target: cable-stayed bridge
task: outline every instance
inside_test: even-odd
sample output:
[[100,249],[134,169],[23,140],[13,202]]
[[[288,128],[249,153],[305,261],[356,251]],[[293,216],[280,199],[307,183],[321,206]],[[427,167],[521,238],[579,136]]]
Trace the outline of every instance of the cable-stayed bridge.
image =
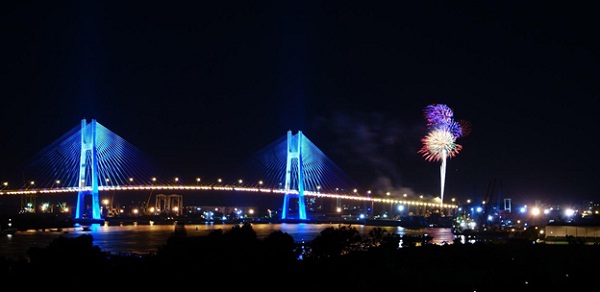
[[[88,121],[83,119],[80,124],[69,131],[39,152],[18,171],[17,178],[2,181],[0,196],[19,195],[23,197],[34,197],[38,194],[69,193],[77,193],[77,205],[74,215],[75,219],[101,220],[99,193],[106,191],[166,190],[193,191],[209,190],[214,191],[238,191],[281,194],[283,198],[281,213],[281,219],[293,218],[307,220],[305,196],[311,196],[336,199],[355,200],[373,203],[417,205],[437,207],[441,210],[454,208],[457,206],[432,201],[383,198],[371,197],[369,191],[359,191],[355,183],[300,131],[294,135],[290,130],[285,136],[278,139],[257,152],[236,170],[236,176],[245,178],[234,181],[225,181],[219,177],[210,179],[197,177],[192,180],[171,176],[155,163],[153,159],[131,144],[94,120]],[[296,214],[289,214],[293,209]]]

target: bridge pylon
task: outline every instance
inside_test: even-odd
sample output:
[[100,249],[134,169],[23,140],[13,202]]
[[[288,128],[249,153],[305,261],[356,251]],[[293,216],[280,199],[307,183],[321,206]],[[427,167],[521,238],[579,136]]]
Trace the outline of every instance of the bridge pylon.
[[[304,180],[302,156],[302,148],[304,136],[300,130],[296,135],[292,135],[291,131],[287,131],[287,152],[285,180],[285,192],[281,219],[289,219],[288,213],[290,206],[290,199],[297,199],[298,205],[298,215],[297,219],[303,220],[307,220],[304,193]],[[292,191],[292,174],[296,175],[298,176],[293,180],[298,183],[294,184],[298,187],[297,192]]]
[[[85,118],[81,120],[81,149],[80,160],[79,183],[79,188],[75,215],[75,219],[88,221],[101,220],[100,205],[98,191],[98,162],[96,142],[96,120],[94,119],[88,124]],[[87,209],[87,204],[91,204],[91,209]]]

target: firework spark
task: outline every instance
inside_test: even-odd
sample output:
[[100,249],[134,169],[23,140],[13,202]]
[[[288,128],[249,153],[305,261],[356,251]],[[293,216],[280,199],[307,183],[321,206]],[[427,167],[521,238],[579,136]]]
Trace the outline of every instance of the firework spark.
[[417,152],[424,156],[425,160],[431,162],[436,161],[440,161],[446,157],[454,157],[462,150],[462,146],[456,143],[456,138],[451,131],[442,129],[437,129],[432,131],[426,136],[422,139],[423,147]]

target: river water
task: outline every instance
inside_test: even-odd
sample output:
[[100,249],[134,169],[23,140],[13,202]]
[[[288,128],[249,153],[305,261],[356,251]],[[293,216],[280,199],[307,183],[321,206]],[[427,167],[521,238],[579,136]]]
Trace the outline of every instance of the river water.
[[[45,247],[55,239],[61,236],[71,238],[86,234],[93,235],[93,245],[98,246],[102,251],[114,253],[125,253],[146,254],[156,252],[161,245],[165,244],[168,238],[173,234],[175,226],[170,224],[150,225],[151,224],[141,225],[136,224],[111,226],[96,224],[92,224],[90,230],[85,230],[80,226],[49,230],[34,230],[20,231],[13,234],[0,234],[0,256],[17,259],[21,257],[27,257],[27,250],[32,246]],[[382,228],[388,232],[400,235],[429,235],[433,237],[430,243],[437,244],[447,243],[452,244],[455,237],[450,228],[432,228],[408,229],[397,226],[380,226],[328,224],[298,223],[286,223],[268,224],[263,223],[259,224],[251,224],[259,239],[265,238],[274,231],[281,231],[293,237],[296,242],[309,242],[318,236],[320,232],[329,227],[337,228],[341,226],[356,228],[362,236],[367,236],[370,231],[376,228]],[[220,229],[225,232],[231,230],[234,225],[222,223],[202,223],[185,225],[187,236],[201,236],[206,235],[215,230]]]

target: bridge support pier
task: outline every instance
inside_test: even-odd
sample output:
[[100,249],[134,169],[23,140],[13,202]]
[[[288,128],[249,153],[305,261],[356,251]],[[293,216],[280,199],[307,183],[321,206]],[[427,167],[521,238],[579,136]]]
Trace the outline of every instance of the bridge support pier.
[[[298,217],[295,219],[305,220],[307,219],[304,193],[304,180],[302,156],[303,135],[301,130],[296,135],[292,135],[291,131],[287,131],[287,155],[285,181],[285,192],[281,219],[290,219],[289,212],[292,206],[290,204],[290,199],[297,199],[298,207]],[[298,189],[297,192],[292,191],[293,180],[292,182],[292,175],[293,169],[296,176],[293,179]]]
[[[96,141],[96,120],[93,119],[88,125],[84,118],[81,123],[81,148],[79,182],[79,189],[75,217],[76,220],[84,220],[88,221],[101,220],[100,203],[98,193],[98,163]],[[88,203],[91,203],[91,209],[87,210]]]

